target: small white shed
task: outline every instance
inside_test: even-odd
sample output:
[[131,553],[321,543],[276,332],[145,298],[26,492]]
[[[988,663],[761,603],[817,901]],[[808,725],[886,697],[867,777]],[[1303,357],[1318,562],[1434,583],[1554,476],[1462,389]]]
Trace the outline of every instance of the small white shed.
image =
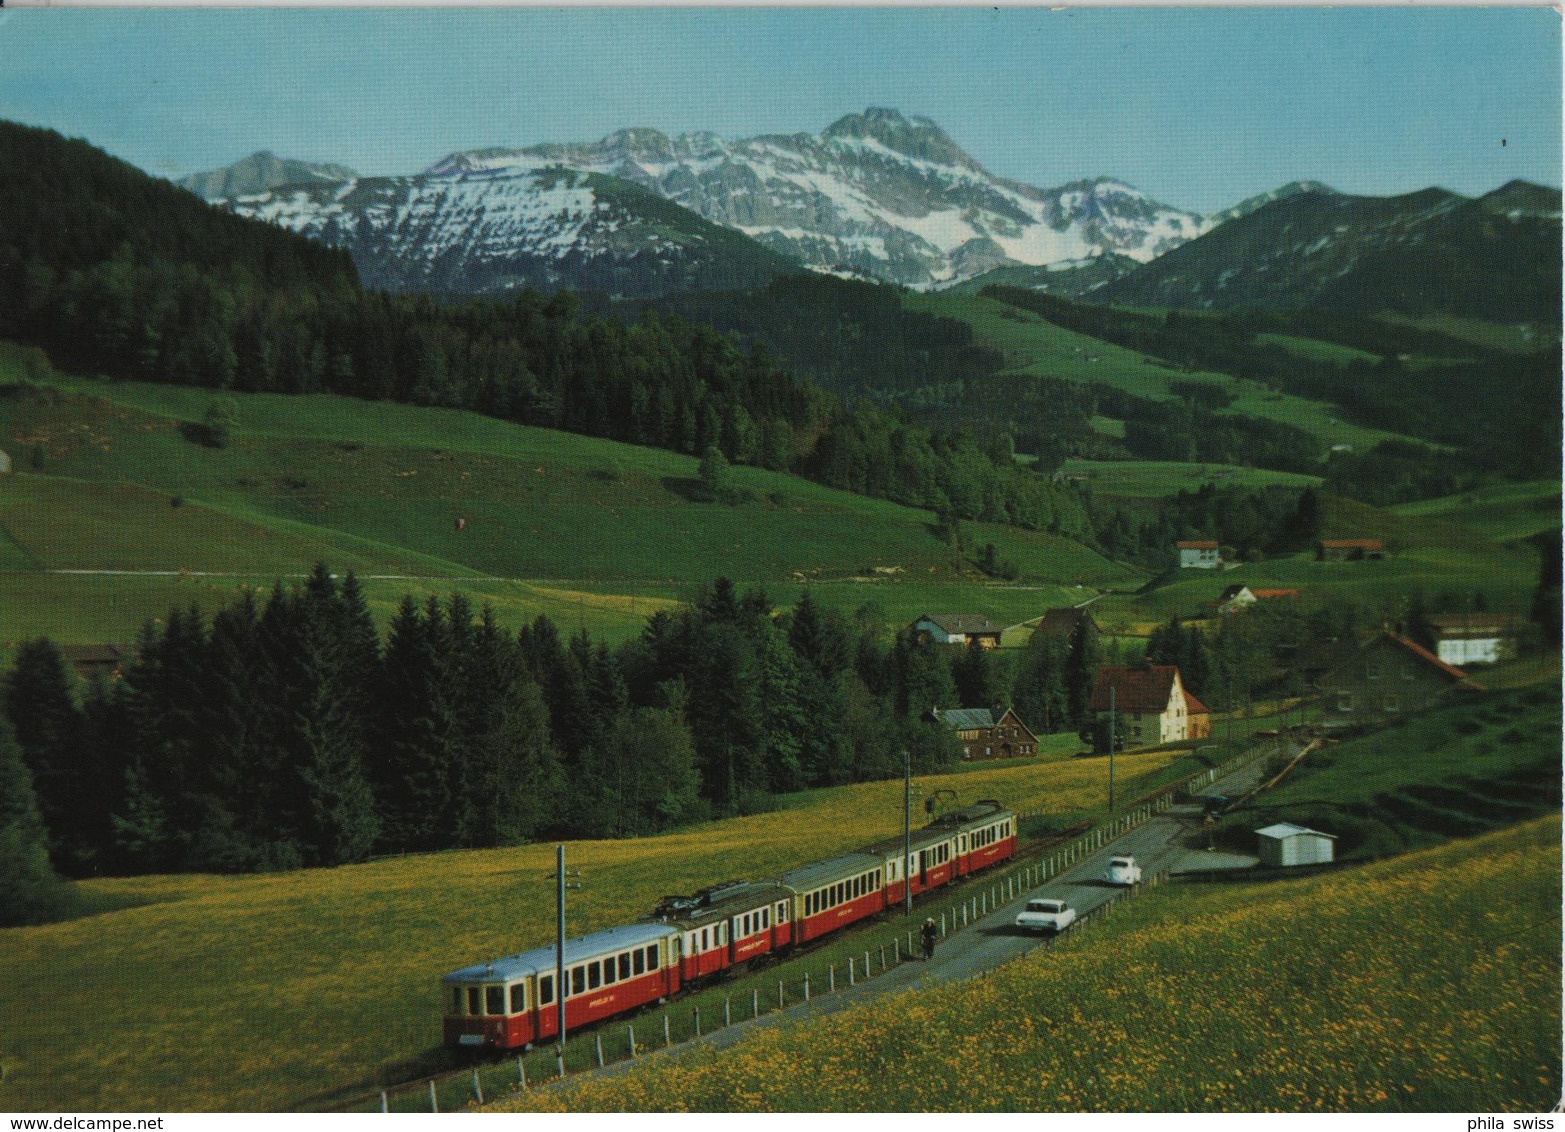
[[1281,867],[1328,863],[1333,861],[1335,836],[1288,823],[1279,823],[1256,831],[1259,843],[1259,856],[1262,864]]

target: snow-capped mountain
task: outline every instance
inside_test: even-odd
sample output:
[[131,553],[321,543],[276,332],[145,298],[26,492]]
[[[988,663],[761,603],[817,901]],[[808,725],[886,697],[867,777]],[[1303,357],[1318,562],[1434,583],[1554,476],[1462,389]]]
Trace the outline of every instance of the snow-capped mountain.
[[328,184],[317,180],[216,201],[238,214],[272,223],[349,251],[365,284],[378,288],[459,295],[496,294],[527,286],[548,290],[564,287],[643,297],[681,290],[749,287],[799,267],[739,234],[708,222],[634,184],[593,172],[559,167],[454,165],[411,177],[354,178]]
[[[706,132],[669,136],[647,127],[621,130],[597,142],[455,152],[414,177],[329,180],[311,168],[301,185],[265,184],[262,191],[211,191],[235,182],[220,170],[186,179],[186,186],[243,214],[262,217],[352,249],[369,282],[412,287],[425,280],[476,294],[533,274],[540,255],[601,257],[592,246],[578,246],[590,210],[579,199],[559,196],[561,168],[632,184],[811,269],[926,287],[946,286],[1006,266],[1041,266],[1111,255],[1142,263],[1205,232],[1213,222],[1157,202],[1122,182],[1101,177],[1045,190],[993,176],[962,150],[930,119],[874,108],[842,118],[819,135],[767,136],[731,141]],[[621,222],[620,237],[609,242],[623,259],[631,248]],[[508,274],[504,263],[519,255],[534,266]],[[655,293],[621,281],[625,293]],[[465,284],[460,271],[476,272]]]
[[1046,190],[993,176],[961,149],[932,120],[881,108],[842,118],[819,135],[800,134],[729,141],[707,132],[670,136],[648,128],[623,129],[595,143],[538,145],[520,149],[493,149],[454,154],[433,166],[426,175],[523,170],[558,165],[608,174],[639,184],[715,223],[733,228],[816,270],[869,276],[918,287],[947,285],[1005,265],[1043,265],[1113,253],[1144,262],[1206,231],[1212,225],[1200,216],[1163,205],[1113,178],[1081,181]]
[[207,199],[214,200],[264,192],[281,185],[319,183],[332,184],[359,177],[354,170],[340,165],[311,163],[279,157],[263,149],[230,166],[191,175],[179,180],[178,184]]

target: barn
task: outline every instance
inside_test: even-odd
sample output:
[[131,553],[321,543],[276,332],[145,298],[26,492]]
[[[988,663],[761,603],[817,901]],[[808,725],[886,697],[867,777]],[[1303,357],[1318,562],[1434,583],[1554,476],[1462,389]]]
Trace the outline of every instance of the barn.
[[1278,823],[1256,831],[1259,844],[1259,857],[1263,865],[1282,867],[1328,863],[1333,861],[1335,836],[1288,823]]

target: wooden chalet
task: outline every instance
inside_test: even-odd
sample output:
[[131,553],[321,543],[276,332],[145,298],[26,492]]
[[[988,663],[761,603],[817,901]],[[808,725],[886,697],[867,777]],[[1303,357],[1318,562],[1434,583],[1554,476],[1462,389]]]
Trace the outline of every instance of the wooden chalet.
[[1520,619],[1510,615],[1485,612],[1429,614],[1424,619],[1433,631],[1436,639],[1435,652],[1439,659],[1451,665],[1478,664],[1492,664],[1514,656],[1521,625]]
[[1001,758],[1029,757],[1037,754],[1037,738],[1011,708],[1001,705],[990,708],[970,709],[964,708],[936,710],[932,713],[935,719],[954,731],[963,748],[963,759],[978,760]]

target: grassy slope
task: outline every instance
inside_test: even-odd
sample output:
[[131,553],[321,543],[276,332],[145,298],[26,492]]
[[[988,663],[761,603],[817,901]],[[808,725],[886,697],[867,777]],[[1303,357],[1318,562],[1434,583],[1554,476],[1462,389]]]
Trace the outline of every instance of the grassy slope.
[[[552,846],[532,845],[511,849],[414,856],[343,868],[246,877],[164,876],[92,881],[78,885],[87,899],[112,910],[66,923],[0,931],[0,1017],[29,1019],[25,1027],[0,1026],[0,1110],[263,1110],[296,1105],[327,1091],[376,1083],[381,1071],[424,1060],[439,1041],[438,977],[464,963],[545,943],[552,938]],[[898,781],[844,787],[785,799],[786,809],[640,840],[572,843],[568,863],[584,872],[585,888],[572,896],[569,931],[575,934],[637,919],[665,893],[689,891],[733,875],[764,876],[901,832],[902,784]],[[1103,804],[1105,767],[1098,759],[981,768],[914,783],[920,798],[937,785],[957,791],[962,800],[997,796],[1020,810],[1078,811]],[[1131,754],[1118,760],[1124,783],[1154,775],[1173,755]],[[82,1018],[94,1018],[92,1041],[83,1041]]]
[[703,1050],[650,1063],[625,1076],[530,1092],[498,1107],[557,1110],[831,1111],[1545,1111],[1560,1097],[1559,820],[1557,816],[1396,860],[1271,885],[1157,889],[1095,926],[976,980],[900,995],[819,1020],[758,1032],[726,1052]]
[[1395,514],[1408,517],[1432,518],[1479,532],[1486,538],[1501,542],[1517,540],[1561,526],[1561,483],[1556,480],[1494,485],[1462,494],[1398,505],[1389,509]]
[[[616,637],[636,633],[649,610],[719,573],[780,588],[810,579],[853,576],[873,565],[900,566],[901,602],[917,611],[946,602],[945,589],[961,581],[926,512],[824,488],[791,476],[738,467],[732,477],[751,499],[734,507],[689,500],[697,461],[675,454],[506,424],[469,413],[360,402],[336,397],[238,396],[241,424],[224,450],[186,440],[179,423],[201,419],[212,395],[174,387],[57,379],[58,397],[0,399],[0,431],[18,451],[42,451],[43,473],[15,475],[0,503],[0,600],[15,610],[18,636],[59,625],[62,640],[125,639],[150,605],[160,611],[188,593],[188,580],[130,584],[124,600],[103,604],[103,581],[42,584],[30,568],[97,568],[226,571],[257,578],[304,572],[317,557],[364,575],[412,575],[440,580],[492,575],[526,582],[461,584],[518,617],[577,610],[568,620]],[[1058,536],[971,523],[976,543],[992,542],[1034,582],[1116,584],[1136,575]],[[393,580],[371,589],[384,610],[403,589],[451,589],[449,581],[415,585]],[[203,601],[231,591],[205,583]]]
[[908,299],[916,308],[969,322],[980,340],[1004,353],[1011,371],[1089,382],[1100,381],[1143,397],[1170,398],[1169,385],[1172,381],[1199,380],[1222,386],[1235,396],[1231,412],[1279,421],[1306,430],[1319,438],[1323,451],[1332,444],[1345,443],[1364,448],[1395,434],[1338,420],[1334,406],[1270,391],[1258,383],[1205,372],[1190,373],[1149,363],[1138,353],[1052,325],[1037,316],[992,300],[974,296],[924,295]]
[[1101,461],[1072,458],[1065,461],[1061,470],[1067,474],[1083,474],[1090,477],[1090,485],[1096,497],[1156,498],[1173,495],[1180,491],[1196,491],[1205,483],[1250,488],[1277,486],[1296,488],[1320,485],[1320,477],[1271,470],[1247,468],[1230,465],[1157,461]]
[[1401,721],[1402,725],[1328,747],[1309,756],[1282,784],[1222,820],[1223,831],[1249,848],[1251,831],[1280,820],[1336,834],[1338,857],[1374,857],[1427,845],[1451,836],[1470,835],[1560,808],[1561,709],[1557,686],[1544,684],[1527,689],[1478,697]]

